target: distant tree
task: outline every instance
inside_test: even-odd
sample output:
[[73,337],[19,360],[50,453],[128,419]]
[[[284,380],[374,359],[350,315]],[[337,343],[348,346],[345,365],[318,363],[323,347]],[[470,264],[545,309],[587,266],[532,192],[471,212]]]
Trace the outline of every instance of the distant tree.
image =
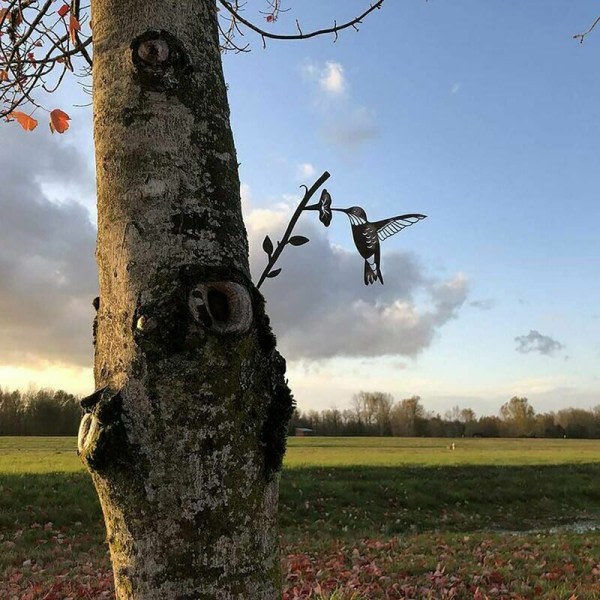
[[76,435],[81,417],[81,411],[78,398],[61,390],[55,391],[47,389],[31,390],[23,393],[17,390],[13,391],[0,391],[0,435],[20,435],[71,436]]
[[353,397],[354,412],[358,415],[359,422],[364,426],[365,433],[371,435],[375,434],[383,436],[391,434],[390,417],[390,412],[393,405],[393,397],[389,394],[378,392],[371,392],[361,391]]
[[466,424],[475,421],[476,417],[476,415],[474,411],[470,408],[465,408],[460,410],[460,421]]
[[18,390],[13,391],[5,390],[0,390],[0,435],[21,435],[23,432],[23,404],[21,394]]
[[425,411],[421,403],[420,396],[413,396],[407,399],[404,399],[394,405],[390,413],[391,427],[393,435],[398,436],[417,436],[422,429],[422,422],[425,416]]
[[476,437],[499,437],[501,434],[503,422],[496,416],[483,416],[476,422],[470,422],[465,434]]
[[533,434],[535,437],[546,438],[562,437],[564,430],[556,422],[556,416],[552,413],[540,413],[535,415],[534,427],[533,428]]
[[509,434],[516,436],[529,436],[533,434],[535,421],[534,420],[535,412],[533,408],[529,403],[527,398],[514,396],[500,408],[500,414],[503,420],[507,424]]
[[332,435],[334,436],[341,435],[343,431],[343,426],[342,413],[336,408],[322,410],[321,417],[321,433],[324,435]]
[[575,408],[567,408],[559,411],[556,416],[556,424],[561,427],[569,438],[596,438],[600,436],[600,422],[594,412]]

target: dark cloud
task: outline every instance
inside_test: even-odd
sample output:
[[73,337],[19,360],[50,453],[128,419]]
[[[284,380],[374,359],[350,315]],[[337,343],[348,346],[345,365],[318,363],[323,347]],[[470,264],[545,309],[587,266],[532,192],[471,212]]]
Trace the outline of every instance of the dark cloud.
[[[62,138],[38,135],[35,140],[14,129],[3,141],[0,170],[3,174],[0,201],[0,364],[37,366],[51,362],[73,365],[90,365],[92,355],[91,341],[92,299],[96,294],[97,280],[94,259],[95,230],[84,207],[75,201],[52,203],[44,193],[49,189],[60,189],[62,197],[73,196],[94,180],[88,166],[75,148],[65,145]],[[281,261],[282,273],[277,279],[267,281],[263,289],[282,351],[293,360],[339,357],[375,357],[383,355],[415,356],[429,346],[442,326],[457,315],[467,296],[467,280],[462,274],[444,281],[429,277],[415,255],[384,250],[381,265],[387,284],[366,287],[363,283],[363,261],[356,253],[332,245],[326,237],[324,227],[309,222],[300,233],[307,235],[312,242],[299,248],[288,246]],[[252,250],[251,261],[255,279],[265,264],[261,246],[266,231],[274,237],[285,224],[283,214],[270,211],[256,211],[249,215],[248,222]]]
[[[358,254],[331,245],[320,225],[306,223],[301,232],[312,240],[301,248],[287,247],[281,258],[282,272],[278,278],[266,281],[261,289],[267,298],[268,308],[282,351],[290,360],[341,357],[371,357],[385,355],[415,356],[431,344],[438,330],[447,322],[456,317],[467,296],[467,280],[460,274],[444,282],[427,277],[417,258],[409,253],[383,252],[382,269],[386,283],[368,286],[363,284],[363,261]],[[265,263],[265,256],[260,247],[266,231],[276,237],[285,224],[282,217],[262,210],[259,221],[252,217],[248,219],[253,274],[256,280]]]
[[94,258],[95,232],[87,210],[72,199],[58,205],[48,200],[43,191],[46,186],[77,194],[93,185],[93,176],[88,165],[74,146],[69,146],[61,139],[39,132],[29,135],[4,124],[0,165],[2,183],[0,190],[0,364],[37,366],[49,362],[89,366],[91,362],[91,323],[93,316],[91,301],[96,293],[97,282]]
[[516,351],[523,353],[537,352],[544,355],[551,356],[556,352],[561,350],[566,346],[549,336],[541,334],[536,330],[530,330],[530,332],[526,335],[514,337],[517,344]]

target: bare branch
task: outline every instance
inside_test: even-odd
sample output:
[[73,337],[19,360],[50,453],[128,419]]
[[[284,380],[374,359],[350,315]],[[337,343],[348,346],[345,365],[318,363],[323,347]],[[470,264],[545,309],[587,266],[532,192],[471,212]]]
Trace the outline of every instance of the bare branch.
[[[86,0],[65,0],[61,3],[54,0],[0,0],[0,118],[7,118],[13,111],[44,109],[44,95],[55,92],[68,74],[78,77],[89,77],[91,73],[92,57],[90,49],[92,41],[91,32],[82,33],[81,28],[89,23],[90,3]],[[332,27],[306,32],[299,21],[295,20],[295,33],[289,35],[272,33],[263,29],[241,15],[245,5],[244,0],[217,0],[222,8],[218,24],[222,51],[249,52],[249,44],[238,44],[237,36],[244,36],[244,31],[248,29],[259,35],[264,47],[267,39],[286,40],[300,40],[331,34],[336,42],[339,32],[351,28],[357,30],[363,19],[383,5],[384,0],[372,0],[368,8],[355,18],[340,25],[335,20]],[[290,8],[283,8],[283,0],[263,0],[265,9],[260,12],[268,23],[274,23]],[[40,99],[35,92],[43,93]]]
[[[241,16],[239,7],[237,2],[232,3],[227,0],[218,0],[219,4],[228,11],[233,19],[239,22],[262,37],[264,46],[266,39],[285,40],[300,40],[307,39],[321,35],[334,34],[336,39],[339,32],[343,30],[351,27],[358,31],[358,25],[362,23],[363,19],[376,10],[380,9],[385,0],[379,0],[373,4],[359,16],[349,21],[339,25],[335,22],[332,27],[311,31],[304,34],[297,21],[296,24],[299,33],[295,34],[276,34],[265,30]],[[279,6],[279,0],[272,2],[273,12],[269,13],[267,19],[270,23],[275,20],[281,10]]]
[[572,39],[578,39],[581,44],[584,42],[584,38],[593,31],[596,26],[600,23],[600,16],[598,16],[592,24],[588,29],[588,30],[582,33],[574,35]]
[[0,118],[8,116],[18,108],[22,110],[26,107],[43,108],[32,95],[37,89],[49,94],[56,90],[68,72],[74,72],[72,57],[81,56],[85,62],[81,72],[88,73],[92,60],[87,48],[92,42],[91,36],[80,36],[79,27],[88,20],[89,4],[80,9],[80,0],[71,0],[71,4],[58,5],[54,0],[10,0],[0,10]]

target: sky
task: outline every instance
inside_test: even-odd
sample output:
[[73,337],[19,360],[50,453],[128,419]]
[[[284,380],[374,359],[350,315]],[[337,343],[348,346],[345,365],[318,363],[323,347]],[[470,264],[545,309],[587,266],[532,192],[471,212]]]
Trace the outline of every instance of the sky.
[[[251,246],[251,267],[256,281],[266,263],[261,244],[265,234],[277,240],[302,195],[301,184],[311,185],[325,169],[332,174],[326,185],[336,207],[362,206],[372,221],[404,213],[424,213],[428,218],[382,242],[383,285],[363,285],[363,262],[354,248],[347,216],[336,212],[330,228],[324,228],[313,213],[304,213],[295,232],[311,239],[309,244],[283,252],[280,276],[261,287],[287,364],[290,384],[301,410],[349,406],[353,394],[362,390],[389,392],[397,399],[420,395],[427,409],[442,413],[456,405],[492,415],[513,395],[527,396],[538,411],[600,405],[600,316],[599,165],[600,29],[580,44],[571,37],[588,28],[600,11],[592,0],[546,2],[388,0],[355,31],[301,42],[267,42],[247,33],[252,52],[224,56],[242,186],[243,207]],[[16,123],[0,124],[0,384],[4,387],[61,387],[81,395],[92,391],[91,300],[96,295],[94,173],[90,107],[72,107],[88,101],[73,83],[67,85],[49,101],[70,113],[73,125],[64,136],[52,135],[43,127],[25,134]],[[367,4],[363,1],[310,0],[282,15],[274,30],[294,32],[297,17],[305,30],[353,17]]]

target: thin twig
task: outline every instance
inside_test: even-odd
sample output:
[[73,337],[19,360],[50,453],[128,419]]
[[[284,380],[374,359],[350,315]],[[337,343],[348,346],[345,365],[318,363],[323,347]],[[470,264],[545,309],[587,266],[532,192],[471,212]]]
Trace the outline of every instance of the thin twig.
[[234,8],[228,0],[218,0],[221,5],[237,20],[256,33],[262,36],[264,45],[264,38],[280,40],[300,40],[328,34],[337,34],[344,29],[352,27],[356,29],[356,26],[361,23],[364,18],[374,11],[381,8],[385,0],[379,0],[359,16],[343,24],[339,25],[335,24],[333,27],[316,30],[307,33],[289,34],[277,34],[269,32],[259,27],[241,16],[239,12]]
[[593,31],[596,26],[600,23],[600,17],[599,15],[596,19],[588,29],[588,30],[582,33],[574,35],[572,39],[579,39],[579,43],[583,43],[585,37]]

